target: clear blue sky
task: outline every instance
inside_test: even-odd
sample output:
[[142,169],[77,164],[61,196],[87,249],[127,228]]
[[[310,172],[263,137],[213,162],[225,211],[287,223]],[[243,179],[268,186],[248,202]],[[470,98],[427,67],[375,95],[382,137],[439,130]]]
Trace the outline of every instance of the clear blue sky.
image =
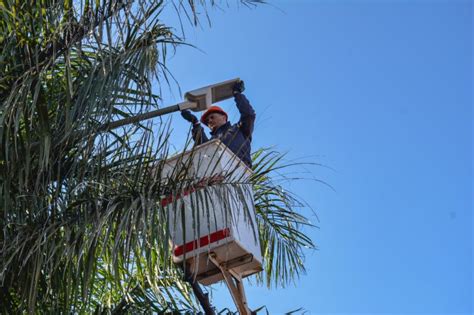
[[[469,314],[473,312],[473,264],[472,255],[473,233],[473,112],[473,5],[471,1],[453,0],[345,1],[339,0],[287,1],[258,6],[254,9],[224,5],[224,11],[211,10],[212,25],[187,31],[187,40],[203,51],[181,46],[168,64],[184,91],[239,76],[246,81],[248,95],[258,114],[253,145],[254,149],[274,145],[290,157],[326,164],[336,170],[313,168],[313,175],[335,186],[336,193],[321,184],[307,182],[295,183],[290,188],[315,208],[320,218],[319,229],[310,233],[320,249],[315,252],[307,252],[307,274],[294,286],[279,290],[247,286],[247,296],[252,309],[266,304],[271,315],[302,307],[311,314],[334,313],[386,313]],[[174,140],[179,148],[189,127],[178,114],[173,114]],[[220,308],[234,307],[226,288],[217,286],[213,293],[213,303]],[[234,122],[239,118],[231,101],[223,105]],[[165,91],[165,99],[171,103],[181,99],[177,89],[173,89],[174,98]]]

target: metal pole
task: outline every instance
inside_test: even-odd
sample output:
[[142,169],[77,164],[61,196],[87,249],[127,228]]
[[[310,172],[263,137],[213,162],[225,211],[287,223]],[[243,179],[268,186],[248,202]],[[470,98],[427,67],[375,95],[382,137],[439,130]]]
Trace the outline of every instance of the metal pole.
[[142,114],[130,117],[125,118],[120,120],[109,123],[103,125],[98,128],[99,131],[109,130],[113,129],[133,123],[135,123],[152,118],[164,115],[170,113],[190,108],[194,107],[197,104],[193,102],[184,102],[175,105],[163,108]]

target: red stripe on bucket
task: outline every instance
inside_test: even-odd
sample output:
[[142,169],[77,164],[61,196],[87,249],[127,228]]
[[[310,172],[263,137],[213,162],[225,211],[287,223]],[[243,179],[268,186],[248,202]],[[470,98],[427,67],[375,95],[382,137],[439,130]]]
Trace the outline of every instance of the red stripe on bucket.
[[230,236],[230,228],[226,228],[212,233],[208,235],[202,237],[198,240],[194,240],[182,245],[175,248],[174,253],[175,256],[181,256],[184,252],[188,252],[192,251],[196,249],[218,241]]

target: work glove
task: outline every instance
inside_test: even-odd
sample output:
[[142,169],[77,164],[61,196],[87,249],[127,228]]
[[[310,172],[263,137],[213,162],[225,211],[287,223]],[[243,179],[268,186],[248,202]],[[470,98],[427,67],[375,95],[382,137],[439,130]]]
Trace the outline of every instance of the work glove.
[[245,89],[244,81],[240,80],[241,81],[236,82],[233,86],[232,90],[234,95],[242,93]]
[[183,110],[185,111],[181,111],[181,116],[186,120],[193,124],[197,124],[198,122],[198,120],[196,116],[192,114],[189,110]]

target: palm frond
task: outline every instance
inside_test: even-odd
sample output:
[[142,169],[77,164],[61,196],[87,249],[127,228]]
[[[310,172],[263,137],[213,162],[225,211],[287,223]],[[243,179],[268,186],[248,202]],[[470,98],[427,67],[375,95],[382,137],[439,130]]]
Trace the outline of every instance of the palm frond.
[[294,281],[305,271],[304,258],[304,249],[316,249],[315,243],[305,234],[304,227],[310,228],[315,226],[299,211],[307,205],[289,191],[274,182],[273,177],[279,170],[297,166],[297,164],[284,164],[284,154],[264,148],[252,153],[254,174],[251,180],[254,190],[255,203],[260,240],[264,262],[264,273],[258,278],[260,282],[265,282],[267,286],[284,286]]

